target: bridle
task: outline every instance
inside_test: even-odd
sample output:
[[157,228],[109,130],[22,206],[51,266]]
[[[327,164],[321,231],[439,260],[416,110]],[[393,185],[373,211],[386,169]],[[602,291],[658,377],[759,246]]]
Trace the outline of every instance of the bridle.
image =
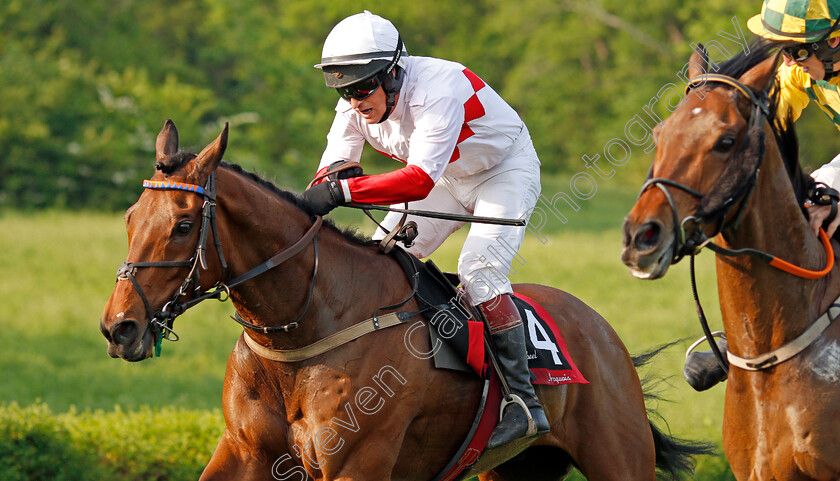
[[[664,195],[669,205],[673,219],[675,245],[671,263],[675,264],[686,255],[694,256],[706,247],[721,255],[730,256],[749,255],[757,258],[776,268],[802,278],[813,279],[820,278],[828,274],[833,266],[833,256],[830,242],[824,232],[820,231],[820,237],[828,256],[827,266],[823,270],[813,271],[797,267],[768,253],[751,248],[737,249],[728,249],[713,243],[711,239],[726,228],[737,229],[756,186],[761,165],[760,159],[746,184],[737,194],[727,199],[721,208],[720,220],[714,234],[708,236],[700,229],[696,229],[689,238],[686,234],[686,224],[690,222],[700,225],[704,223],[703,218],[695,213],[680,220],[674,198],[668,187],[673,187],[702,200],[706,195],[675,180],[658,177],[652,177],[653,165],[649,171],[648,178],[641,188],[639,198],[651,187],[657,187]],[[748,87],[737,80],[724,75],[709,73],[690,79],[687,90],[704,85],[710,81],[731,86],[746,96],[753,106],[753,111],[747,127],[747,132],[763,126],[769,115],[769,99],[765,91],[758,96]],[[730,215],[730,211],[738,203],[738,209],[734,214]],[[775,126],[771,125],[775,132]]]
[[[671,264],[676,263],[686,255],[690,255],[690,269],[691,285],[698,316],[705,335],[713,352],[724,370],[728,373],[728,366],[714,339],[705,317],[697,291],[694,258],[705,246],[719,255],[730,256],[748,255],[759,259],[773,267],[798,277],[809,279],[818,279],[828,274],[833,267],[834,257],[830,241],[824,231],[820,229],[820,237],[828,258],[826,268],[817,271],[805,269],[791,264],[768,253],[751,248],[731,249],[720,246],[712,242],[712,238],[727,228],[734,230],[738,226],[756,186],[761,164],[762,152],[748,181],[738,194],[727,199],[721,209],[720,220],[713,235],[707,236],[702,229],[696,229],[691,237],[686,236],[686,225],[689,221],[701,226],[705,221],[696,213],[680,220],[675,201],[668,187],[673,187],[702,200],[706,195],[672,179],[652,177],[653,165],[648,174],[648,178],[641,188],[639,197],[651,187],[656,187],[663,193],[670,207],[674,223],[674,235],[675,243]],[[709,81],[724,84],[733,87],[748,98],[753,110],[746,130],[747,134],[755,128],[761,129],[769,116],[770,109],[769,98],[766,91],[756,95],[752,89],[732,77],[711,73],[707,73],[690,79],[686,91],[704,85]],[[730,211],[737,202],[739,205],[738,210],[731,216]],[[776,134],[776,128],[771,122],[771,127]],[[740,361],[747,361],[733,356]],[[734,357],[729,353],[730,360]]]
[[[312,241],[315,259],[305,308],[297,320],[287,325],[267,327],[254,325],[237,316],[235,320],[247,328],[265,333],[280,331],[287,331],[296,327],[305,315],[311,302],[318,266],[317,233],[323,222],[322,216],[316,216],[313,224],[299,240],[261,264],[234,279],[225,282],[227,266],[223,253],[217,226],[215,184],[215,172],[209,176],[204,187],[176,181],[158,181],[144,180],[143,188],[155,190],[182,190],[200,195],[205,199],[202,208],[202,219],[196,248],[192,257],[181,261],[158,261],[124,262],[117,271],[117,280],[129,279],[142,301],[155,337],[155,355],[160,356],[162,340],[177,341],[180,337],[172,330],[174,319],[191,307],[207,299],[216,299],[223,302],[229,298],[231,289],[279,265],[300,252]],[[190,267],[189,272],[180,286],[160,310],[154,311],[142,287],[135,277],[138,268],[148,267]],[[219,280],[209,289],[202,292],[200,282],[201,270],[207,270],[206,255],[208,236],[212,230],[215,248],[219,258],[221,273]],[[181,300],[191,294],[191,299]]]
[[[652,177],[653,167],[652,164],[647,179],[640,190],[639,197],[651,187],[657,187],[664,195],[670,207],[673,219],[675,245],[671,264],[677,263],[686,255],[696,254],[704,247],[710,244],[711,239],[727,227],[737,228],[756,185],[760,168],[760,160],[744,188],[740,190],[739,195],[728,198],[722,207],[723,212],[714,234],[707,236],[701,229],[697,229],[691,237],[687,237],[685,229],[688,222],[702,225],[703,221],[699,215],[689,215],[680,220],[673,196],[668,187],[676,188],[698,199],[703,199],[706,195],[672,179],[657,177]],[[769,115],[769,99],[765,91],[758,96],[750,88],[731,77],[718,74],[708,73],[690,79],[686,91],[706,85],[708,81],[730,85],[746,96],[751,102],[753,109],[746,131],[762,126]],[[728,213],[736,203],[740,206],[732,217]],[[729,222],[725,221],[727,217],[733,218]]]

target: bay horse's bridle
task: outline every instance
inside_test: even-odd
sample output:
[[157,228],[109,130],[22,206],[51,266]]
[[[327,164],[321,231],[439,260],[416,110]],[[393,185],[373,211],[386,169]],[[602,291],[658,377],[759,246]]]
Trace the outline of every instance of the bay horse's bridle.
[[[825,276],[833,266],[833,257],[830,242],[824,231],[820,230],[820,237],[828,255],[827,265],[823,270],[813,271],[797,267],[771,254],[754,249],[730,249],[719,246],[710,241],[726,227],[736,229],[745,211],[758,179],[761,155],[747,183],[740,189],[739,193],[725,200],[719,222],[714,234],[708,236],[700,229],[695,230],[691,237],[686,236],[685,229],[687,222],[693,222],[699,225],[703,223],[703,219],[697,215],[689,215],[680,220],[675,201],[668,187],[674,187],[699,199],[703,199],[705,195],[675,180],[652,176],[653,165],[640,191],[639,197],[651,187],[658,187],[664,195],[670,207],[674,223],[674,238],[676,243],[671,263],[675,264],[686,255],[696,255],[705,246],[718,254],[727,256],[748,255],[755,257],[774,267],[799,277],[815,279]],[[729,85],[745,95],[751,102],[753,109],[747,128],[747,133],[755,128],[761,128],[769,115],[769,99],[766,92],[757,95],[747,86],[732,77],[719,74],[708,73],[690,79],[687,90],[705,85],[709,81]],[[737,203],[739,208],[727,223],[729,212]],[[776,127],[771,125],[775,132]]]
[[[820,229],[820,238],[825,249],[827,260],[825,268],[817,271],[805,269],[791,264],[768,253],[751,248],[733,249],[725,248],[712,242],[712,238],[728,227],[736,229],[745,211],[756,185],[763,155],[763,130],[761,130],[758,139],[761,151],[754,170],[745,185],[739,190],[738,194],[726,199],[721,207],[720,221],[713,235],[707,236],[702,229],[696,229],[691,237],[687,238],[685,231],[686,223],[690,221],[702,226],[704,220],[696,213],[680,220],[675,201],[668,187],[674,187],[702,200],[706,195],[672,179],[653,177],[653,165],[646,181],[642,186],[639,197],[651,187],[657,187],[664,194],[673,215],[675,244],[671,264],[676,263],[686,255],[690,255],[690,270],[691,284],[698,316],[703,330],[713,352],[724,370],[728,373],[728,366],[714,339],[705,317],[697,292],[694,259],[704,246],[720,255],[729,256],[748,255],[759,259],[773,267],[798,277],[809,279],[818,279],[828,274],[833,267],[834,257],[830,241],[824,230]],[[747,128],[747,136],[753,128],[761,129],[770,114],[769,98],[766,91],[757,96],[752,89],[732,77],[719,74],[707,73],[690,79],[686,91],[705,85],[708,81],[724,84],[733,87],[748,98],[753,109]],[[749,360],[728,354],[730,361],[737,362],[740,368],[761,369],[782,362],[796,354],[805,347],[801,347],[796,352],[788,351],[786,359],[770,356],[760,365],[751,365]],[[738,211],[731,216],[732,220],[726,221],[730,211],[736,203],[739,203]],[[836,210],[836,199],[830,199],[833,209]],[[771,127],[776,133],[776,128],[771,122]],[[818,203],[824,203],[817,199],[811,199]],[[817,193],[815,197],[823,197]]]
[[[313,224],[299,240],[261,264],[236,278],[226,282],[227,266],[223,253],[216,220],[215,174],[211,174],[204,187],[176,181],[156,181],[144,180],[143,188],[157,190],[180,190],[203,195],[202,218],[196,249],[191,259],[179,261],[162,261],[124,262],[117,271],[117,280],[128,279],[142,300],[155,337],[155,355],[160,356],[162,339],[176,341],[180,338],[172,329],[174,319],[191,307],[207,299],[228,300],[230,293],[230,289],[267,271],[294,256],[305,248],[312,241],[314,248],[314,264],[307,299],[304,310],[297,320],[283,326],[275,326],[267,327],[254,325],[238,317],[233,318],[245,327],[264,333],[279,331],[287,331],[296,327],[305,315],[311,302],[318,266],[317,233],[323,222],[322,216],[316,216]],[[183,283],[159,311],[153,311],[147,296],[135,276],[136,270],[143,267],[191,267]],[[202,293],[200,283],[200,268],[207,270],[206,255],[208,235],[211,229],[221,268],[221,275],[215,285]],[[185,301],[179,301],[189,294],[192,288],[192,298]]]
[[[667,186],[676,188],[702,200],[706,195],[670,178],[652,177],[653,164],[648,174],[648,178],[643,185],[640,191],[639,197],[651,187],[658,187],[664,195],[671,209],[674,222],[674,238],[676,243],[671,263],[675,264],[685,256],[697,253],[710,242],[711,238],[718,234],[727,226],[737,227],[756,184],[760,167],[759,162],[746,185],[740,190],[739,195],[730,197],[721,208],[723,212],[714,234],[707,236],[698,228],[689,239],[685,233],[685,223],[692,222],[702,225],[702,219],[696,215],[689,215],[680,220],[673,196]],[[769,114],[769,100],[765,91],[758,97],[750,88],[731,77],[719,74],[707,73],[691,79],[685,91],[700,87],[710,81],[729,85],[745,95],[750,101],[754,110],[747,127],[747,133],[756,127],[762,127]],[[740,201],[739,207],[732,220],[727,224],[725,220],[728,216],[730,209]]]

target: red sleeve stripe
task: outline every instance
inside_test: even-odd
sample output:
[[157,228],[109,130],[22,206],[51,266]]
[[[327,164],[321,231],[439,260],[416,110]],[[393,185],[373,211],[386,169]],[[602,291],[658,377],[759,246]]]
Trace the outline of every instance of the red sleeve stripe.
[[[318,177],[326,173],[330,166],[326,166],[321,169],[317,171],[313,178],[313,179]],[[325,181],[328,178],[324,177],[316,182],[313,182],[313,186]]]
[[464,123],[469,122],[477,119],[485,115],[485,111],[476,93],[470,97],[464,105],[465,110],[465,114]]
[[464,75],[468,78],[473,88],[476,92],[482,89],[486,84],[475,74],[467,68],[463,70]]
[[391,172],[375,175],[351,178],[347,179],[347,184],[350,190],[352,202],[375,204],[393,204],[424,199],[434,187],[434,182],[428,174],[416,165],[407,165],[407,166]]
[[462,142],[473,135],[474,135],[474,133],[467,124],[464,124],[460,133],[457,143],[461,143]]
[[475,134],[466,123],[484,116],[486,112],[480,100],[477,95],[477,92],[487,85],[482,80],[467,68],[462,71],[469,81],[476,94],[472,95],[464,104],[465,115],[464,116],[464,122],[455,148],[449,162],[452,163],[460,158],[460,152],[457,145]]
[[456,144],[456,147],[455,147],[452,155],[449,162],[450,163],[454,162],[460,158],[460,153],[459,149]]

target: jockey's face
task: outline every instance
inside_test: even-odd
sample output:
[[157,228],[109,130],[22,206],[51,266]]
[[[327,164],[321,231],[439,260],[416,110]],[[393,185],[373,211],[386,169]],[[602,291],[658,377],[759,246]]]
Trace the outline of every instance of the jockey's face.
[[367,124],[375,124],[381,119],[385,113],[386,107],[386,95],[381,85],[375,92],[368,97],[362,100],[358,100],[351,97],[349,101],[352,108],[362,116]]
[[788,66],[797,65],[801,67],[803,71],[809,75],[815,82],[823,79],[825,75],[825,70],[821,61],[814,55],[812,55],[804,61],[796,61],[786,55],[783,55],[784,63]]
[[[823,63],[813,54],[804,61],[796,61],[787,55],[783,55],[783,58],[785,65],[790,66],[795,64],[800,66],[803,70],[806,73],[815,81],[823,80],[825,76],[825,69]],[[840,44],[840,37],[836,37],[828,40],[829,47],[833,48]],[[835,72],[840,66],[840,61],[834,65]]]

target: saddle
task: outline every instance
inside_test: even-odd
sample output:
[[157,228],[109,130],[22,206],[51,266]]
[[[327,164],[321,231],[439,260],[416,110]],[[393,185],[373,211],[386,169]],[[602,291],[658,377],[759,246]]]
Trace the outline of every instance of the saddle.
[[[389,253],[395,258],[407,275],[414,291],[414,296],[428,325],[435,368],[474,372],[484,380],[481,401],[469,433],[451,460],[433,481],[456,481],[474,474],[471,468],[476,466],[499,419],[503,396],[498,375],[491,367],[492,351],[489,332],[481,313],[467,302],[457,274],[442,272],[431,260],[421,261],[396,245]],[[526,345],[532,384],[558,385],[572,383],[588,383],[572,361],[555,323],[547,312],[532,300],[520,294],[514,294],[514,303],[519,310],[526,329]]]
[[414,296],[429,327],[430,340],[434,350],[434,360],[436,368],[464,371],[475,371],[481,378],[486,378],[488,373],[489,359],[484,340],[484,325],[481,313],[466,301],[464,293],[457,288],[459,281],[457,274],[445,274],[430,260],[423,262],[396,245],[390,253],[398,262],[414,285]]
[[[415,298],[428,325],[432,346],[437,346],[434,356],[435,367],[440,368],[474,372],[484,379],[489,378],[492,350],[482,313],[467,302],[464,292],[458,286],[460,282],[457,274],[442,272],[431,260],[421,261],[397,246],[391,253],[406,273],[415,288]],[[521,294],[514,293],[513,300],[518,309],[526,330],[526,345],[532,384],[554,385],[587,381],[573,363],[557,326],[548,313],[534,301]]]

